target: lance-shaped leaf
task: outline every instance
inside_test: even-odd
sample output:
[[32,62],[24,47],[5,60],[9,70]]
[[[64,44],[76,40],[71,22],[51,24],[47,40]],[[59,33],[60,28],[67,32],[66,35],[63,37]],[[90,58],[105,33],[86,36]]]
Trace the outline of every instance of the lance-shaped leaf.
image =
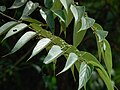
[[54,14],[60,18],[60,20],[64,22],[65,24],[66,22],[66,18],[64,12],[61,10],[56,10],[52,12],[54,13]]
[[106,31],[100,30],[96,30],[97,35],[99,39],[99,42],[103,41],[106,37],[108,34],[108,32]]
[[9,54],[11,54],[15,52],[21,48],[23,46],[30,40],[34,37],[35,37],[36,33],[37,32],[29,31],[25,33],[18,41],[13,48]]
[[105,48],[105,60],[104,60],[106,67],[108,71],[109,76],[111,77],[112,65],[112,59],[111,48],[108,41],[106,40],[104,40]]
[[62,7],[62,3],[61,5],[60,0],[53,0],[53,5],[51,9],[52,10],[60,10]]
[[59,73],[57,74],[60,74],[66,71],[70,68],[71,68],[72,65],[78,60],[78,56],[74,53],[70,53],[66,63],[64,69]]
[[46,64],[48,64],[52,62],[57,59],[57,58],[63,54],[63,51],[62,51],[60,46],[56,45],[53,45],[49,52],[48,53],[48,54],[45,59],[44,62]]
[[23,11],[22,17],[20,18],[26,17],[32,13],[39,5],[39,3],[34,3],[31,1],[27,2],[27,3],[24,10]]
[[[74,32],[73,32],[73,44],[76,48],[81,42],[83,39],[85,35],[87,30],[80,30],[80,27],[81,27],[81,22],[80,21],[79,22],[77,22],[77,24],[75,23],[75,25],[74,25]],[[79,30],[80,30],[80,31]],[[78,31],[79,31],[79,32]]]
[[29,59],[27,61],[29,60],[34,56],[40,52],[47,46],[50,44],[51,40],[48,38],[44,38],[40,40],[39,40],[37,44],[33,50],[31,55]]
[[28,0],[15,0],[13,4],[9,9],[15,9],[20,7],[24,5],[27,1]]
[[43,18],[46,22],[51,30],[52,33],[54,33],[55,25],[53,14],[53,12],[49,10],[44,10],[40,9],[40,13]]
[[53,4],[53,0],[44,0],[44,3],[45,7],[46,7],[50,9],[51,8]]
[[91,27],[91,25],[92,27],[95,22],[95,20],[91,18],[87,17],[84,17],[84,15],[81,19],[82,24],[80,30],[78,32],[81,30],[85,30]]
[[23,23],[21,23],[11,28],[8,32],[3,40],[4,40],[9,37],[21,31],[27,27],[27,24]]
[[94,67],[93,66],[92,64],[87,64],[84,62],[82,62],[80,67],[79,78],[79,86],[78,90],[80,90],[86,83],[90,78],[91,75]]
[[11,21],[4,24],[4,25],[0,27],[0,35],[4,34],[5,33],[11,28],[18,23],[14,21]]
[[60,1],[64,7],[67,12],[68,12],[69,9],[74,0],[60,0]]
[[[95,57],[91,54],[87,52],[81,51],[80,50],[81,58],[81,59],[85,60],[85,61],[90,63],[94,66],[97,68],[95,68],[98,72],[102,79],[105,83],[108,89],[109,90],[114,90],[114,88],[111,82],[111,80],[104,68],[96,58],[97,57]],[[100,70],[98,71],[97,69],[98,69]],[[102,77],[103,76],[105,77]]]
[[25,21],[32,23],[41,24],[43,23],[35,19],[28,17],[23,17],[22,20]]
[[83,6],[79,6],[71,5],[71,7],[70,8],[73,15],[75,19],[75,21],[76,23],[80,21],[85,12],[85,7]]

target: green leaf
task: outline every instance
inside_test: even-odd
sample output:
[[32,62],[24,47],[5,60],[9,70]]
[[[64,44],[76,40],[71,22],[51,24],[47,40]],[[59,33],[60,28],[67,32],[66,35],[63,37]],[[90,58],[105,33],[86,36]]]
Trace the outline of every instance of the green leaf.
[[103,41],[106,37],[108,34],[108,32],[106,31],[100,30],[96,30],[97,35],[99,39],[99,42]]
[[87,17],[82,17],[81,20],[82,24],[80,29],[78,32],[80,32],[80,30],[84,30],[85,30],[91,27],[91,25],[92,27],[95,22],[95,20],[91,18]]
[[51,8],[53,4],[53,0],[44,0],[44,3],[45,7],[46,7],[50,9]]
[[63,54],[63,50],[60,49],[62,48],[56,45],[53,45],[49,52],[48,53],[48,54],[45,58],[44,63],[47,64],[48,64],[52,62],[57,59],[57,58]]
[[31,1],[27,2],[27,3],[24,10],[23,9],[23,13],[21,17],[22,18],[26,17],[32,13],[39,5],[39,3],[34,3]]
[[68,26],[71,22],[73,19],[73,15],[70,9],[67,14],[65,11],[64,9],[64,11],[66,19],[66,27],[68,27]]
[[36,33],[37,32],[29,31],[25,33],[18,41],[13,48],[9,54],[11,54],[15,52],[25,45],[26,43],[34,37],[35,37]]
[[15,9],[20,7],[24,5],[27,1],[28,0],[15,0],[13,4],[9,9]]
[[6,7],[4,6],[0,6],[0,11],[4,12],[6,9]]
[[112,65],[112,59],[111,48],[108,41],[106,40],[104,40],[105,48],[105,52],[104,50],[105,54],[105,60],[104,61],[108,71],[109,76],[111,77]]
[[52,12],[54,13],[54,14],[60,18],[60,20],[64,22],[65,24],[66,22],[66,18],[64,12],[61,10],[56,10]]
[[[76,48],[81,42],[83,39],[85,35],[87,30],[80,30],[80,27],[81,27],[81,22],[80,21],[77,24],[74,25],[74,32],[73,32],[73,44]],[[80,31],[79,30],[80,30]],[[79,32],[78,31],[79,31]]]
[[11,28],[6,35],[3,40],[4,40],[9,37],[23,30],[23,29],[27,28],[27,24],[23,23],[21,23]]
[[60,0],[60,1],[64,7],[67,12],[68,12],[69,9],[74,0]]
[[85,12],[85,7],[83,6],[79,6],[71,5],[71,7],[70,8],[73,15],[75,19],[75,23],[79,22],[84,14]]
[[54,19],[52,11],[48,10],[42,11],[44,10],[40,9],[40,13],[48,25],[52,33],[54,33],[55,25]]
[[53,10],[60,10],[62,7],[62,3],[61,5],[60,0],[53,0],[53,5],[51,9],[51,10],[55,11]]
[[0,27],[0,35],[4,34],[5,33],[11,28],[18,23],[14,21],[11,21],[6,23]]
[[78,32],[80,30],[81,24],[81,19],[85,12],[85,7],[83,6],[79,6],[71,5],[70,10],[71,8],[71,12],[72,12],[75,19],[74,27],[73,36],[73,45],[76,47],[81,43],[82,39],[83,39],[86,32],[86,30]]
[[78,56],[74,53],[70,53],[66,63],[64,68],[61,72],[57,73],[60,74],[66,71],[70,68],[71,68],[74,63],[78,60]]
[[48,38],[44,38],[40,40],[39,40],[37,44],[33,50],[31,55],[29,59],[27,61],[29,60],[34,56],[40,52],[51,43],[51,40]]
[[96,69],[98,72],[100,76],[104,81],[106,85],[108,90],[114,90],[114,87],[111,80],[107,78],[109,77],[107,76],[106,76],[104,72],[99,68],[96,68]]
[[97,23],[94,23],[93,28],[96,30],[103,30],[102,26]]
[[86,86],[87,81],[90,79],[92,72],[94,68],[92,64],[87,64],[84,62],[82,62],[80,67],[79,78],[79,86],[78,90],[80,90],[85,84]]
[[[81,59],[86,61],[87,62],[92,64],[98,72],[102,79],[105,83],[108,89],[109,90],[114,90],[111,80],[104,68],[99,62],[96,58],[97,57],[95,57],[91,54],[87,52],[81,51],[80,52],[81,58],[80,56]],[[98,71],[98,69],[99,69],[99,70]],[[104,77],[103,78],[103,76],[104,76]]]
[[29,17],[25,17],[21,19],[24,21],[26,21],[31,23],[42,24],[41,22],[35,19]]

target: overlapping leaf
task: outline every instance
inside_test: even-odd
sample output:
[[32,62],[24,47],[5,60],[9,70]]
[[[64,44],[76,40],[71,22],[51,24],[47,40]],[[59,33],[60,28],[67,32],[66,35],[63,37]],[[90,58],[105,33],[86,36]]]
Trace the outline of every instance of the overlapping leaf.
[[[97,70],[102,79],[105,83],[108,89],[109,90],[114,90],[113,86],[111,82],[111,80],[104,68],[96,58],[97,57],[95,57],[91,54],[87,52],[81,51],[80,50],[81,58],[81,59],[85,60],[85,61],[90,63],[97,68],[94,68]],[[99,70],[98,71],[98,69],[99,69]],[[103,76],[104,76],[104,77],[103,78]]]
[[71,7],[70,8],[75,19],[75,23],[79,22],[84,14],[85,12],[85,7],[83,6],[79,6],[71,5]]
[[60,0],[53,0],[53,5],[51,9],[52,10],[60,10],[62,7],[62,3],[61,5]]
[[64,7],[67,12],[68,12],[69,9],[74,0],[60,0],[60,1]]
[[52,62],[57,59],[57,58],[63,54],[63,50],[60,49],[62,48],[56,45],[53,45],[49,52],[48,53],[48,54],[45,59],[44,62],[46,64],[48,64]]
[[[85,31],[77,32],[80,30],[81,24],[81,19],[85,12],[85,7],[83,6],[79,6],[71,5],[71,7],[70,8],[73,15],[75,19],[74,26],[73,39],[73,45],[77,47],[81,42],[86,32],[86,29]],[[83,22],[82,21],[82,23],[83,23]]]
[[34,3],[31,1],[27,2],[27,3],[23,11],[22,17],[20,18],[26,17],[32,13],[39,5],[39,3]]
[[99,42],[103,41],[106,37],[108,34],[108,32],[106,31],[100,30],[96,30],[98,38],[99,38]]
[[41,14],[43,18],[46,22],[51,30],[52,33],[54,33],[55,25],[54,17],[53,16],[53,12],[49,10],[44,10],[40,9],[40,14]]
[[0,27],[0,35],[4,34],[6,32],[15,25],[18,23],[14,21],[11,21],[4,24],[4,25]]
[[9,37],[21,31],[27,27],[27,24],[23,23],[21,23],[11,28],[8,32],[3,40],[4,40]]
[[[81,22],[80,21],[74,26],[74,32],[73,32],[73,44],[76,48],[80,44],[84,37],[87,30],[81,30],[81,31],[79,31],[81,26]],[[78,31],[79,31],[79,32]]]
[[70,53],[66,63],[64,69],[59,73],[57,74],[60,74],[66,71],[70,68],[71,68],[72,65],[78,60],[78,56],[74,53]]
[[9,54],[11,54],[15,52],[21,48],[23,46],[36,35],[36,32],[30,31],[29,31],[25,33],[18,41],[15,45],[14,47]]
[[28,0],[15,0],[13,4],[9,9],[15,9],[20,7],[24,5],[27,1]]
[[80,90],[86,83],[90,78],[91,75],[94,67],[93,66],[92,64],[87,64],[84,62],[82,62],[80,67],[79,78],[79,85],[78,90]]
[[111,49],[108,41],[106,40],[104,40],[105,48],[105,52],[104,50],[105,54],[105,64],[107,68],[109,76],[111,77],[112,65],[112,58]]
[[31,55],[29,59],[27,61],[29,60],[34,56],[40,52],[47,46],[50,44],[51,40],[48,38],[44,38],[40,40],[39,40],[37,44],[33,50]]
[[54,14],[60,18],[60,20],[64,22],[65,24],[66,22],[66,18],[64,12],[61,10],[56,10],[52,12],[54,13]]
[[84,15],[81,19],[82,24],[80,30],[78,32],[81,30],[85,30],[91,27],[91,25],[92,27],[95,22],[95,20],[91,18],[87,17],[84,17]]
[[44,3],[45,7],[50,8],[51,8],[53,4],[53,0],[44,0]]

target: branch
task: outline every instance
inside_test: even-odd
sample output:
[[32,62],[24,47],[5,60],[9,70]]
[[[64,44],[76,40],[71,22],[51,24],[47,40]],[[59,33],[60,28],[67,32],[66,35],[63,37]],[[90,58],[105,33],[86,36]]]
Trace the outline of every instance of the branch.
[[19,21],[15,19],[1,12],[0,13],[1,15],[10,19],[14,21]]

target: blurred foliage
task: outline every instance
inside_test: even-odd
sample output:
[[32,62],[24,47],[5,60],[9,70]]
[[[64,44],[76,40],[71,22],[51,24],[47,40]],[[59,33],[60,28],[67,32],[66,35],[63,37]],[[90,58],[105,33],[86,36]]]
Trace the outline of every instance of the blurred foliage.
[[[76,85],[74,81],[70,71],[68,71],[61,75],[57,76],[57,78],[53,75],[54,70],[54,66],[52,64],[45,66],[42,62],[46,54],[46,50],[37,55],[38,56],[28,63],[27,64],[24,57],[24,60],[21,56],[27,56],[31,53],[29,53],[25,55],[23,54],[28,52],[26,51],[31,48],[31,50],[34,48],[29,46],[33,45],[34,47],[34,43],[31,42],[24,46],[24,51],[22,50],[18,50],[20,51],[10,56],[3,58],[2,57],[2,56],[9,52],[16,42],[20,37],[22,35],[22,31],[21,33],[17,34],[17,37],[12,36],[12,38],[4,42],[2,45],[0,43],[0,89],[3,90],[76,90],[78,85]],[[115,82],[116,86],[120,89],[120,47],[119,49],[120,43],[120,35],[119,37],[120,31],[120,18],[119,20],[120,13],[120,9],[119,11],[120,5],[119,0],[74,0],[78,2],[78,4],[83,5],[85,6],[89,16],[93,18],[95,18],[96,22],[102,25],[104,29],[105,30],[109,31],[108,37],[107,38],[112,48],[113,58],[113,74],[112,78]],[[97,54],[97,48],[95,42],[93,41],[94,37],[91,33],[93,33],[89,31],[86,36],[84,40],[83,44],[81,44],[79,48],[81,49],[88,50],[93,53]],[[99,76],[94,72],[93,73],[92,78],[89,80],[87,89],[90,90],[89,88],[91,88],[91,90],[101,90],[105,87]],[[3,10],[5,14],[15,17],[16,19],[20,18],[20,17],[22,13],[23,7],[15,10],[7,10],[5,11]],[[14,0],[1,0],[0,2],[0,6],[5,6],[8,8],[11,6]],[[1,15],[0,16],[0,26],[9,21],[9,19]],[[31,15],[31,17],[35,17],[36,19],[44,21],[39,14],[38,10],[36,10],[35,13]],[[56,68],[56,72],[61,71],[57,69],[62,69],[64,65],[63,63],[60,67],[58,64],[58,68]],[[33,0],[39,2],[42,6],[43,4],[43,0]],[[69,38],[72,36],[70,35],[71,36],[67,36],[68,40],[68,42],[72,42]],[[0,41],[2,41],[2,37],[0,37]],[[58,25],[55,27],[59,27],[59,23]],[[12,43],[11,40],[15,40]],[[33,42],[36,42],[36,40],[33,40]],[[60,61],[58,62],[64,62],[62,61],[64,60]],[[41,58],[38,57],[41,56]],[[48,75],[49,72],[49,77]],[[77,77],[77,72],[76,75]]]

